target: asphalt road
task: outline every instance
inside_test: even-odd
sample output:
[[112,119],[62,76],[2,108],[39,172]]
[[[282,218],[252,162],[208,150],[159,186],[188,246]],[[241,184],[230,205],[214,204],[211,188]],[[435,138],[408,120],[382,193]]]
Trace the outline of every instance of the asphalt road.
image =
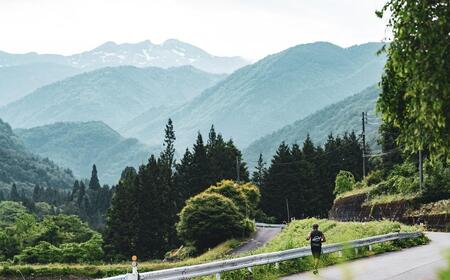
[[254,236],[246,243],[242,246],[236,249],[233,253],[234,254],[239,254],[254,250],[260,247],[274,238],[277,234],[281,232],[281,228],[257,228],[257,230]]
[[433,233],[431,232],[426,235],[432,240],[429,244],[412,248],[406,249],[396,252],[387,253],[357,260],[343,264],[319,269],[319,276],[315,276],[310,272],[302,273],[282,278],[284,280],[323,279],[324,280],[346,279],[382,280],[430,280],[437,279],[436,272],[447,266],[448,262],[445,257],[444,252],[450,249],[450,233]]

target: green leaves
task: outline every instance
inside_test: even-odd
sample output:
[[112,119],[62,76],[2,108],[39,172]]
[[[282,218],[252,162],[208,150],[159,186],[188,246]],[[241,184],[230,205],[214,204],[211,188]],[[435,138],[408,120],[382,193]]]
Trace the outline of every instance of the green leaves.
[[335,184],[334,194],[337,195],[352,190],[354,185],[355,185],[355,179],[352,173],[350,172],[341,170],[336,177]]
[[212,186],[205,191],[189,199],[180,214],[180,220],[177,226],[177,231],[181,239],[187,244],[193,244],[200,251],[214,246],[230,238],[248,236],[254,229],[254,224],[247,218],[247,214],[255,211],[254,206],[259,200],[259,192],[257,188],[249,183],[242,185],[236,184],[232,181],[228,180],[223,180],[215,186]]
[[391,15],[389,22],[394,38],[386,52],[388,57],[381,83],[383,91],[378,101],[377,108],[382,113],[383,121],[401,130],[397,140],[406,153],[414,153],[421,149],[428,151],[432,161],[445,160],[450,162],[450,116],[448,112],[450,104],[450,62],[448,58],[450,54],[450,4],[444,0],[431,1],[427,0],[414,1],[398,0],[392,0],[387,3],[377,15],[382,16],[385,11],[389,11]]

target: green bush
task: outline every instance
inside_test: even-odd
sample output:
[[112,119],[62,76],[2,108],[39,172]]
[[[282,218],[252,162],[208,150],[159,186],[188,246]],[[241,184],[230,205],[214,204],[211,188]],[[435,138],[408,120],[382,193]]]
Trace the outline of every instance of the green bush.
[[0,229],[11,225],[15,223],[18,217],[22,215],[27,213],[27,209],[20,203],[11,201],[3,201],[1,202],[0,203]]
[[215,186],[210,186],[204,193],[216,193],[228,198],[231,199],[235,206],[237,206],[240,212],[243,216],[247,216],[250,206],[245,194],[244,194],[239,185],[230,180],[224,180],[220,182]]
[[375,185],[381,182],[385,179],[383,170],[373,170],[366,176],[364,180],[367,186]]
[[233,202],[238,208],[242,215],[246,216],[244,217],[254,218],[260,201],[260,194],[259,190],[256,186],[251,183],[239,184],[231,180],[223,180],[220,182],[216,184],[218,185],[209,187],[205,192],[208,193],[217,193],[222,195],[232,200]]
[[355,184],[355,179],[352,173],[348,171],[345,171],[341,170],[337,175],[335,181],[335,185],[334,194],[338,195],[348,191],[352,190]]
[[60,249],[46,241],[41,241],[35,246],[25,248],[20,254],[14,257],[14,262],[23,263],[41,263],[43,264],[57,262],[62,262],[62,253]]
[[423,195],[423,202],[428,202],[446,199],[450,198],[450,167],[446,167],[441,163],[436,163],[432,166],[427,164],[426,169],[428,175],[425,179],[425,183]]
[[187,244],[192,244],[200,251],[214,246],[228,239],[238,237],[248,236],[252,231],[244,220],[244,217],[232,200],[220,194],[208,192],[204,192],[189,199],[180,214],[180,220],[177,225],[177,231],[181,239]]

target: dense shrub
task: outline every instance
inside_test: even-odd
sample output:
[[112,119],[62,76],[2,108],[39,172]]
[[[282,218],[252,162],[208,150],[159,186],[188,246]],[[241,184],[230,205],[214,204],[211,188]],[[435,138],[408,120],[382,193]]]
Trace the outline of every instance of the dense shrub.
[[450,198],[450,166],[444,166],[444,163],[439,162],[432,165],[427,164],[425,167],[427,175],[428,175],[425,179],[425,183],[423,195],[423,201],[426,202],[441,200]]
[[335,182],[335,186],[334,193],[337,195],[352,190],[355,184],[355,179],[352,173],[350,172],[341,170],[336,177]]
[[247,216],[246,214],[249,208],[249,204],[247,199],[245,195],[242,191],[240,187],[231,180],[224,180],[220,182],[215,186],[210,186],[204,193],[216,193],[224,196],[230,199],[239,210],[239,211],[243,216]]
[[260,201],[260,194],[259,190],[256,186],[251,183],[239,184],[231,180],[222,180],[221,182],[217,183],[217,185],[209,187],[205,192],[208,193],[217,193],[222,195],[232,200],[233,202],[238,208],[242,215],[246,217],[254,218]]
[[202,250],[212,247],[228,239],[238,237],[248,236],[252,230],[244,220],[244,217],[232,200],[217,193],[205,192],[197,195],[189,199],[180,214],[180,220],[177,226],[177,231],[181,239],[187,244],[193,244],[197,249]]
[[61,249],[45,241],[40,241],[37,245],[30,247],[25,248],[20,254],[14,257],[14,262],[25,263],[44,263],[61,262],[62,258],[62,254]]

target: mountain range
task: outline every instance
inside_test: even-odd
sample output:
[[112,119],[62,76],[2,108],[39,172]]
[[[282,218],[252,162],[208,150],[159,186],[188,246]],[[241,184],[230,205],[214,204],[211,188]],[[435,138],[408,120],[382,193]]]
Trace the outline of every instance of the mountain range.
[[283,141],[290,145],[295,143],[302,145],[308,134],[317,146],[325,143],[330,134],[342,136],[345,132],[349,132],[354,131],[358,136],[361,132],[362,120],[362,112],[366,112],[369,116],[366,125],[366,140],[372,150],[376,149],[377,143],[378,131],[380,120],[376,117],[375,110],[376,101],[381,90],[376,86],[372,86],[359,93],[345,99],[337,103],[328,106],[310,115],[305,118],[294,122],[286,126],[251,143],[243,152],[245,160],[248,161],[250,166],[255,166],[261,152],[266,161],[269,161],[274,154],[278,147]]
[[135,139],[123,137],[118,133],[102,122],[90,121],[92,122],[68,123],[59,123],[27,129],[17,129],[13,132],[22,140],[26,148],[38,155],[50,158],[56,163],[61,166],[70,168],[76,177],[81,178],[90,178],[92,165],[96,164],[99,178],[101,183],[112,185],[117,183],[123,169],[127,166],[137,166],[147,161],[151,153],[155,153],[160,151],[161,147],[149,147]]
[[239,69],[217,84],[203,91],[202,94],[178,108],[156,110],[152,108],[127,124],[120,132],[125,135],[136,137],[148,143],[160,143],[162,139],[155,137],[163,129],[167,118],[171,117],[174,122],[178,147],[183,148],[190,144],[198,131],[207,132],[212,123],[227,138],[231,137],[240,147],[245,147],[253,141],[286,125],[356,93],[379,81],[386,58],[375,53],[382,47],[382,43],[371,43],[345,48],[325,42],[318,42],[296,46],[267,57],[253,64]]
[[75,179],[69,169],[63,169],[47,158],[43,158],[30,152],[23,144],[20,138],[14,133],[9,124],[0,119],[0,189],[8,191],[14,182],[20,188],[31,189],[37,184],[43,187],[49,187],[61,189],[70,189]]
[[32,63],[34,64],[16,65],[12,66],[0,67],[0,107],[17,100],[32,92],[34,90],[40,87],[66,78],[80,73],[82,70],[69,66],[52,63]]
[[122,66],[118,67],[108,67],[80,74],[42,87],[14,102],[0,108],[0,116],[16,128],[28,128],[57,122],[74,121],[102,121],[115,129],[119,128],[133,118],[149,109],[167,105],[173,106],[182,104],[197,96],[205,89],[215,84],[224,78],[224,74],[213,74],[202,71],[190,66],[184,66],[165,69],[155,67],[139,68],[132,66]]
[[20,65],[36,63],[50,63],[70,66],[88,71],[109,66],[109,67],[126,65],[130,65],[138,67],[147,67],[152,66],[166,68],[187,65],[191,65],[206,72],[217,73],[230,73],[243,66],[250,63],[241,57],[226,57],[214,56],[195,46],[175,39],[170,39],[160,44],[154,44],[148,40],[137,43],[130,43],[118,44],[114,42],[107,42],[91,50],[68,56],[53,54],[39,54],[35,53],[19,54],[13,54],[0,51],[0,67]]

